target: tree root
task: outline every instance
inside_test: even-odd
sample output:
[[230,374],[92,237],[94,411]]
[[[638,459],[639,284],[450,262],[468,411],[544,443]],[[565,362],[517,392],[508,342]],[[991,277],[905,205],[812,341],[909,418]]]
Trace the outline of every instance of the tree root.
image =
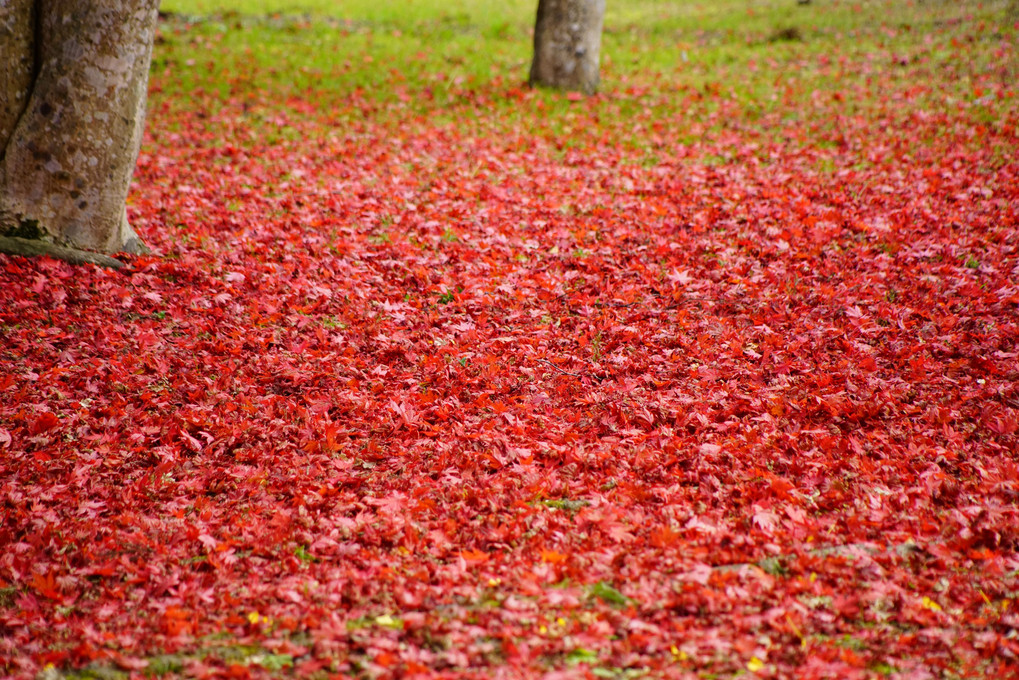
[[61,246],[43,241],[26,239],[17,237],[0,237],[0,252],[15,255],[29,257],[48,256],[74,264],[91,264],[116,269],[123,267],[124,263],[112,257],[98,253]]

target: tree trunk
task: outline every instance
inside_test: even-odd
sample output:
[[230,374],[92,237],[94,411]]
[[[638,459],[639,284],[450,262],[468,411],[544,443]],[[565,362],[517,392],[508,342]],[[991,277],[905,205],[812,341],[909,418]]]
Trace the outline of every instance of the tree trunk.
[[599,79],[599,56],[605,4],[605,0],[539,0],[534,38],[534,54],[530,72],[530,84],[570,90],[578,90],[591,95],[597,90]]
[[143,251],[144,247],[127,221],[125,203],[143,132],[147,82],[159,0],[0,0],[0,62],[14,66],[0,80],[0,238],[0,249],[20,238],[54,246],[54,254],[77,250],[106,253]]

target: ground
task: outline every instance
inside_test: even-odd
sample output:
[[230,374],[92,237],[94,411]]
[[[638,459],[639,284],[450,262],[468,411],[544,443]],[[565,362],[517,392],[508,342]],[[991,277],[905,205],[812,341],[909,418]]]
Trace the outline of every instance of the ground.
[[610,2],[600,94],[591,98],[525,88],[533,2],[356,2],[295,7],[166,0],[153,66],[148,130],[127,211],[153,252],[115,270],[0,254],[0,673],[16,677],[193,677],[1006,678],[1019,676],[1019,59],[1019,29],[996,2]]

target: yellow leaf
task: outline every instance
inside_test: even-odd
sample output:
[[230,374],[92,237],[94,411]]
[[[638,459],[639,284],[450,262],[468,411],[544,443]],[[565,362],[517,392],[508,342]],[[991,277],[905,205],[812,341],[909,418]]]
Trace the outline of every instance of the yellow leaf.
[[764,662],[755,656],[754,656],[748,661],[747,666],[748,670],[755,673],[763,669],[765,665]]
[[247,616],[247,618],[251,624],[257,624],[260,619],[260,614],[256,612],[250,612]]
[[930,598],[924,595],[921,602],[922,606],[933,611],[942,611],[942,607],[938,603],[934,601]]

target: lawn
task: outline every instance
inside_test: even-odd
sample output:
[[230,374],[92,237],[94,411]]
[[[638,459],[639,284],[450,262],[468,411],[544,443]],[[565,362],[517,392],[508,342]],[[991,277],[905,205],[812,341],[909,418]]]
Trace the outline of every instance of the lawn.
[[0,254],[0,676],[23,678],[96,677],[1019,678],[1019,17],[1002,2],[787,0],[608,2],[599,95],[588,97],[526,88],[534,1],[287,2],[164,0],[150,83],[148,124],[127,214],[152,251],[117,271]]

